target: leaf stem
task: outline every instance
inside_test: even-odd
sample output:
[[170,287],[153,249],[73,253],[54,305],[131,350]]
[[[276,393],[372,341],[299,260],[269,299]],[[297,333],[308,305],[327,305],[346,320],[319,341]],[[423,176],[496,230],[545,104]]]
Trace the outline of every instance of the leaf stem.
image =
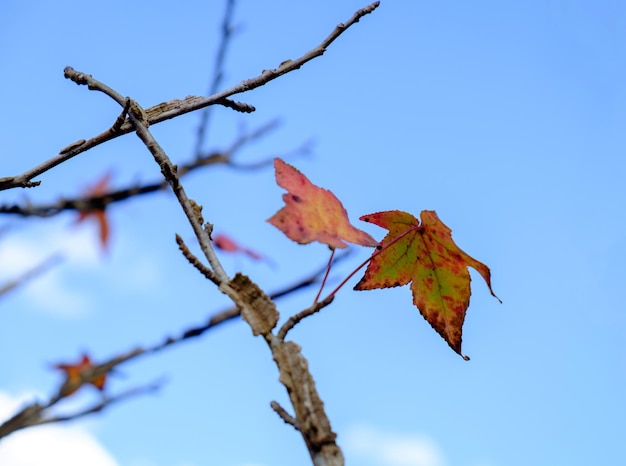
[[335,253],[335,248],[331,246],[331,255],[329,259],[325,274],[322,280],[320,288],[315,298],[313,303],[314,305],[317,303],[322,292],[328,277],[332,264]]

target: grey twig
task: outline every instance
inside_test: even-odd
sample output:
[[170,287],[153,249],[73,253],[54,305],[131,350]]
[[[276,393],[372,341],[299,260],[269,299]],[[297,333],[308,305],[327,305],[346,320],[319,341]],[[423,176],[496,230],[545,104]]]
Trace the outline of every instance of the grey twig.
[[270,404],[271,408],[278,414],[285,423],[293,426],[296,430],[301,431],[300,423],[284,409],[279,403],[275,401],[271,401]]
[[191,252],[180,236],[177,233],[176,237],[176,241],[181,251],[184,256],[189,262],[195,268],[203,275],[214,283],[219,286],[219,281],[213,272],[200,262],[196,256],[191,253]]
[[135,103],[134,112],[132,105],[129,115],[136,129],[137,135],[144,143],[153,156],[155,160],[161,168],[162,173],[170,185],[188,219],[191,226],[199,242],[200,246],[212,269],[217,280],[222,283],[226,283],[229,279],[219,260],[211,243],[209,235],[203,228],[203,222],[201,216],[201,208],[193,200],[189,199],[176,173],[177,168],[172,163],[168,156],[149,131],[144,112],[139,105]]

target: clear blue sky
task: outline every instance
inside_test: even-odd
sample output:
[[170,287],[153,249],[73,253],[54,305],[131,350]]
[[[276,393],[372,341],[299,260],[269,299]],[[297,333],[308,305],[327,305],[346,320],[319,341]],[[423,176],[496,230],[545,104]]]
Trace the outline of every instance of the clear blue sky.
[[[224,148],[241,132],[280,117],[283,126],[239,155],[242,163],[284,153],[312,138],[316,143],[310,156],[289,160],[317,183],[338,195],[356,225],[360,215],[383,210],[436,210],[462,249],[490,266],[501,306],[474,273],[472,301],[464,329],[464,352],[473,358],[467,363],[450,350],[412,306],[409,288],[366,292],[342,291],[332,306],[298,326],[291,337],[301,344],[349,464],[368,466],[578,466],[619,464],[623,459],[626,375],[624,292],[626,169],[626,5],[619,1],[382,1],[381,7],[339,38],[322,57],[262,88],[238,97],[258,108],[249,117],[216,107],[207,147]],[[6,417],[15,401],[49,396],[61,380],[48,364],[77,358],[84,349],[100,360],[198,324],[229,303],[178,254],[173,234],[192,240],[192,234],[172,196],[163,193],[115,205],[109,212],[112,229],[111,254],[100,255],[94,225],[75,225],[74,213],[47,220],[2,218],[0,226],[11,226],[0,240],[0,277],[4,280],[60,249],[66,260],[39,280],[0,301],[0,414]],[[63,79],[65,65],[90,74],[147,107],[165,100],[206,92],[212,72],[224,2],[112,2],[99,6],[86,2],[9,2],[0,5],[1,96],[0,129],[0,176],[16,175],[52,156],[69,143],[98,134],[112,124],[120,110],[109,99]],[[136,399],[68,427],[31,429],[0,443],[2,466],[89,464],[108,466],[289,466],[310,461],[301,438],[269,409],[271,399],[289,405],[266,345],[239,321],[159,356],[124,365],[107,387],[112,392],[167,376],[168,382],[158,395]],[[203,204],[205,217],[238,241],[273,258],[276,268],[241,257],[222,256],[229,274],[241,269],[270,291],[323,265],[329,256],[324,245],[296,246],[265,221],[282,205],[271,169],[242,174],[220,168],[191,175],[185,183],[191,196]],[[225,88],[311,49],[366,2],[289,2],[240,0],[235,8],[238,31],[226,60]],[[76,195],[109,170],[115,187],[158,179],[159,169],[132,133],[86,153],[40,177],[39,189],[1,193],[0,202],[46,202]],[[155,135],[173,160],[183,164],[192,155],[198,113],[152,127]],[[279,302],[283,319],[311,303],[315,289]],[[59,448],[77,439],[88,451],[76,463]],[[367,256],[360,249],[332,275],[338,280]],[[370,234],[382,239],[385,230],[362,224]],[[96,396],[87,387],[74,403]]]

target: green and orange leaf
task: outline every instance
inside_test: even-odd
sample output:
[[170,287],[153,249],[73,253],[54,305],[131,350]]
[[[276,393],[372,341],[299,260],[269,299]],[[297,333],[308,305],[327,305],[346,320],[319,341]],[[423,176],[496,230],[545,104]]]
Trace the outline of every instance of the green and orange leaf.
[[378,242],[368,234],[350,224],[346,210],[334,194],[330,191],[319,187],[311,183],[308,178],[295,168],[276,157],[274,162],[277,184],[288,191],[283,197],[285,205],[267,221],[275,226],[291,239],[300,244],[306,244],[316,241],[327,244],[332,248],[347,248],[346,242],[372,247],[376,246]]
[[382,241],[378,251],[374,253],[363,277],[355,287],[356,291],[401,286],[410,283],[413,296],[413,302],[423,316],[446,341],[453,350],[466,359],[461,353],[462,329],[471,294],[469,267],[473,268],[483,277],[492,295],[498,299],[491,287],[490,270],[486,265],[469,256],[456,245],[452,239],[450,229],[442,223],[435,212],[425,210],[420,213],[421,222],[409,213],[398,211],[379,212],[361,217],[361,220],[386,228],[389,232]]

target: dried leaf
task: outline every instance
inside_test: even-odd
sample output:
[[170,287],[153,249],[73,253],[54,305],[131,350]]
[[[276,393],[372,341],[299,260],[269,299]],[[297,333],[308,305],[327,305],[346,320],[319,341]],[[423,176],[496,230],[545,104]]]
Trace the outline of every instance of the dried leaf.
[[447,342],[454,351],[465,358],[470,359],[461,354],[462,328],[470,299],[470,277],[468,265],[477,270],[486,282],[492,295],[498,299],[491,288],[489,268],[465,253],[453,242],[450,229],[440,221],[435,211],[425,211],[420,214],[421,222],[409,213],[398,211],[379,212],[361,217],[361,220],[386,228],[389,232],[382,241],[379,251],[374,253],[362,280],[355,286],[355,290],[365,290],[401,286],[411,282],[413,301],[422,315]]
[[213,236],[213,243],[216,248],[226,252],[241,253],[250,257],[255,260],[263,260],[265,257],[253,250],[240,245],[227,235],[223,234],[218,234]]
[[[80,211],[76,222],[80,223],[84,221],[88,218],[92,218],[97,222],[99,230],[99,238],[102,249],[106,251],[108,249],[110,236],[110,230],[104,207],[100,208],[88,209]],[[85,197],[96,197],[105,195],[108,191],[111,177],[111,173],[106,173],[91,187],[85,192]]]
[[73,364],[56,364],[54,367],[65,372],[66,376],[66,379],[62,388],[61,391],[64,396],[70,395],[73,393],[84,384],[90,384],[101,390],[103,390],[106,380],[106,374],[90,374],[91,370],[95,367],[92,363],[89,356],[84,354],[80,362]]
[[298,243],[305,244],[315,241],[327,244],[332,248],[343,248],[347,247],[346,241],[365,246],[374,247],[379,243],[367,233],[352,226],[349,221],[347,213],[342,204],[332,192],[314,185],[298,170],[277,157],[274,161],[277,184],[289,192],[283,195],[285,206],[267,221],[286,234],[289,238]]

